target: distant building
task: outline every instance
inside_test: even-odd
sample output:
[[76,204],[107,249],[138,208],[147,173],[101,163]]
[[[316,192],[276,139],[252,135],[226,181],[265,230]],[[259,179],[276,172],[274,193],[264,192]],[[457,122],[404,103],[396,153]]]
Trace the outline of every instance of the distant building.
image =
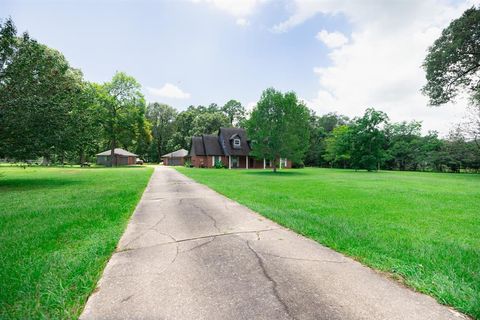
[[185,158],[188,154],[188,151],[184,149],[180,149],[173,152],[161,156],[162,161],[165,166],[183,166],[185,162]]
[[[119,148],[115,148],[114,153],[116,160],[117,165],[134,165],[136,164],[138,155],[132,153],[123,149]],[[97,164],[105,165],[109,165],[111,162],[110,163],[111,150],[107,150],[96,155],[97,160]]]
[[[272,168],[274,164],[269,161],[264,159],[256,159],[250,155],[251,147],[245,130],[240,128],[220,128],[217,135],[204,135],[192,137],[191,148],[190,152],[188,156],[190,158],[192,166],[197,167],[214,167],[216,162],[221,162],[226,168],[243,168],[247,169],[252,168]],[[291,168],[291,161],[281,157],[280,162],[280,168]]]

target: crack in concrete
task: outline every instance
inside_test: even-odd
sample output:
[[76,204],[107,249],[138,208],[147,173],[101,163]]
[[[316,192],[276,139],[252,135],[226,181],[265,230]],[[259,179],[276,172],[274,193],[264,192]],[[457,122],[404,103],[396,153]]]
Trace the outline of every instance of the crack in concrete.
[[282,229],[280,228],[273,228],[271,229],[256,230],[248,231],[240,231],[236,232],[224,233],[214,234],[196,237],[190,238],[180,239],[176,239],[172,236],[168,234],[159,232],[156,229],[155,231],[166,236],[170,237],[173,241],[161,243],[159,244],[148,246],[137,248],[126,248],[115,252],[118,253],[135,250],[142,249],[148,249],[161,246],[173,244],[178,243],[187,242],[215,237],[231,236],[245,234],[256,233],[267,232]]
[[[154,231],[158,233],[160,233],[155,228],[165,219],[166,215],[162,213],[162,217],[152,226],[148,228],[144,231],[142,231],[139,235],[135,237],[127,243],[124,247],[127,249],[130,244],[136,241],[142,237],[149,231]],[[121,252],[125,250],[117,250],[117,252]],[[174,238],[169,235],[168,236],[172,238]]]
[[277,282],[275,281],[267,271],[263,259],[251,246],[249,241],[246,241],[247,246],[250,250],[256,257],[258,261],[260,267],[265,277],[268,281],[272,283],[272,285],[273,293],[275,297],[283,307],[286,313],[290,318],[295,320],[295,318],[292,314],[288,306],[279,295],[278,286]]
[[199,206],[194,203],[191,203],[190,205],[199,210],[200,210],[200,212],[209,218],[213,223],[213,227],[219,232],[221,232],[217,225],[217,220],[204,209],[203,208]]
[[122,303],[126,302],[131,299],[134,295],[133,294],[128,296],[127,297],[122,299],[121,302]]
[[199,248],[207,245],[214,241],[216,238],[216,236],[213,236],[210,240],[210,241],[205,242],[201,244],[195,246],[187,250],[181,251],[180,252],[180,253],[184,253],[192,251]]
[[274,257],[277,258],[293,260],[304,261],[314,262],[333,263],[337,263],[341,264],[343,263],[347,263],[347,261],[326,260],[318,259],[297,258],[293,257],[288,257],[276,255],[264,252],[260,252],[261,254]]

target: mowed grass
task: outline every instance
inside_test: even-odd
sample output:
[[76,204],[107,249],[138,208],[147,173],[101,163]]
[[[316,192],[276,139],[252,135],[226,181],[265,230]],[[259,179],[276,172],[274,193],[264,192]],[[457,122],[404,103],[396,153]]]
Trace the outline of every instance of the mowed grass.
[[454,307],[480,320],[480,175],[407,172],[383,172],[371,173],[358,171],[310,168],[284,171],[274,175],[271,171],[197,169],[177,168],[180,172],[249,207],[267,217],[285,226],[379,270],[386,271],[415,289],[433,296],[440,302]]
[[0,319],[71,319],[79,316],[88,297],[93,291],[102,271],[113,251],[152,173],[152,168],[93,168],[89,169],[71,168],[11,168],[1,167],[0,172]]

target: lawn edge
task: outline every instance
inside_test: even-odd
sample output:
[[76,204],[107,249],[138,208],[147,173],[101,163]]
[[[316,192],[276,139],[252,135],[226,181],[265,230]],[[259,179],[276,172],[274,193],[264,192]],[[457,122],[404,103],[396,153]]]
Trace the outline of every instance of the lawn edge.
[[448,308],[454,314],[462,316],[468,320],[476,320],[472,316],[456,309],[453,305],[446,304],[439,300],[436,296],[423,291],[407,283],[405,278],[398,274],[392,273],[388,271],[375,268],[367,263],[360,257],[348,255],[348,254],[337,250],[337,249],[320,242],[298,231],[292,229],[279,222],[275,221],[256,211],[251,208],[246,204],[231,198],[221,192],[216,190],[209,186],[183,173],[176,167],[173,168],[179,173],[199,184],[205,186],[216,193],[220,196],[232,201],[234,201],[247,208],[255,214],[276,224],[285,229],[295,233],[303,238],[330,249],[365,266],[377,274],[383,277],[391,280],[405,288],[414,292],[428,296],[434,299],[439,304]]

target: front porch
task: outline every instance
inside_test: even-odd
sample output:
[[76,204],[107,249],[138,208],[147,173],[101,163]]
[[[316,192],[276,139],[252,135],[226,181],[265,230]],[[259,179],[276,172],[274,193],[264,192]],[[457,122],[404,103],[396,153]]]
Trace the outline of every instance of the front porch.
[[[273,168],[273,162],[265,159],[257,159],[252,157],[246,156],[227,156],[226,159],[229,162],[224,164],[229,169],[269,169]],[[290,168],[291,166],[286,158],[281,158],[279,164],[279,169],[286,168]]]

